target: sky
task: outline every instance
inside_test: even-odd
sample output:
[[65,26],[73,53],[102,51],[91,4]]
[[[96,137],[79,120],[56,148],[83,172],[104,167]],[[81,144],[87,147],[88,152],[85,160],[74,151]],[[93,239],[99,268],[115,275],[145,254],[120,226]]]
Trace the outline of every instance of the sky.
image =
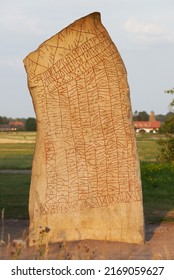
[[88,14],[96,11],[101,13],[102,22],[109,33],[113,41],[117,47],[122,57],[126,67],[128,75],[128,81],[130,88],[132,111],[145,111],[148,113],[153,110],[156,114],[166,114],[169,110],[168,106],[172,99],[172,95],[167,95],[164,91],[174,87],[174,0],[63,0],[6,0],[1,2],[0,17],[0,95],[0,116],[5,116],[15,118],[22,118],[35,117],[33,106],[29,91],[27,87],[27,77],[23,64],[23,60],[29,53],[33,51],[44,41],[57,33],[75,20]]

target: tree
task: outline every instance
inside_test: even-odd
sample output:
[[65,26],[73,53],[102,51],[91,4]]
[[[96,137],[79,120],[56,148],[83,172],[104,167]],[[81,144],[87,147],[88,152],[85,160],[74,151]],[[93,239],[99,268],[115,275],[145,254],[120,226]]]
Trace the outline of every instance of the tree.
[[135,111],[133,118],[134,121],[148,121],[149,119],[149,115],[145,112],[147,111],[143,111],[139,112]]
[[[164,139],[159,140],[159,142],[158,142],[161,147],[160,149],[161,153],[159,157],[160,160],[174,163],[174,114],[173,114],[169,116],[164,123],[163,127],[161,128],[164,130],[166,138]],[[171,94],[174,94],[174,89],[172,89],[164,92]],[[174,98],[170,104],[171,110],[174,106]]]
[[8,124],[9,122],[8,118],[4,116],[0,116],[0,124]]
[[165,121],[164,122],[161,126],[160,129],[160,133],[167,133],[174,134],[174,114],[169,114]]
[[159,156],[159,160],[163,162],[173,162],[174,164],[174,137],[170,134],[166,134],[166,137],[167,138],[158,140],[158,144],[162,147],[160,147],[160,152],[161,152]]
[[159,122],[164,123],[169,116],[173,115],[173,114],[171,111],[166,114],[164,116],[163,114],[159,114],[155,115],[156,121],[161,121]]
[[25,125],[25,129],[28,131],[36,131],[36,119],[34,118],[28,118],[26,121]]
[[[174,87],[173,89],[168,90],[164,91],[168,94],[174,94]],[[169,105],[171,109],[172,110],[174,106],[174,98],[171,103]]]
[[173,89],[167,90],[164,92],[172,94],[174,93],[174,87]]

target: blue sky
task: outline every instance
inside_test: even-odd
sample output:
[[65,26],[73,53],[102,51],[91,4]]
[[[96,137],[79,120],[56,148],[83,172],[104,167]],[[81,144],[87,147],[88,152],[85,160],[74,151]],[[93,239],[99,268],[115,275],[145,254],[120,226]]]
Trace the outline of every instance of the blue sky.
[[123,59],[127,69],[132,103],[132,110],[145,111],[149,112],[153,109],[157,115],[158,113],[166,114],[168,111],[168,105],[173,97],[164,93],[164,90],[174,87],[174,0],[78,0],[65,0],[61,1],[55,0],[6,0],[1,2],[0,17],[0,36],[1,40],[0,63],[0,115],[11,117],[30,117],[35,116],[31,99],[27,86],[27,79],[23,64],[24,57],[30,52],[36,49],[42,42],[58,32],[75,20],[92,12],[97,11],[101,13],[102,21],[109,33],[113,41],[116,45]]

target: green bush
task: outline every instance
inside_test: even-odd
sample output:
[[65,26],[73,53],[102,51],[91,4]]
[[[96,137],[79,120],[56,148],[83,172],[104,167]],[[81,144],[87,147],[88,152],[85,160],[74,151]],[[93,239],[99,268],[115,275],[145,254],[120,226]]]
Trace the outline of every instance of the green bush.
[[158,156],[159,161],[166,162],[174,162],[174,136],[170,134],[166,134],[166,138],[164,139],[162,139],[158,140],[158,144],[160,145],[160,153],[159,158]]
[[25,125],[25,129],[28,131],[36,131],[36,119],[34,118],[28,118],[26,121]]
[[160,131],[158,132],[163,133],[167,133],[174,134],[174,114],[172,113],[170,113],[162,125],[161,124]]

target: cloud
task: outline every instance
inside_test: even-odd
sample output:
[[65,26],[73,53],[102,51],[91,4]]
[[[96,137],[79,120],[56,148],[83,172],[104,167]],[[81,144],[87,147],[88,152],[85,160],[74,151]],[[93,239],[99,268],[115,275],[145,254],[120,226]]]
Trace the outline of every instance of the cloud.
[[141,22],[134,18],[129,18],[124,22],[123,27],[126,32],[127,32],[129,40],[133,42],[133,43],[146,45],[167,44],[174,44],[174,32],[165,26],[160,23],[162,22],[158,19],[148,23],[144,22]]

